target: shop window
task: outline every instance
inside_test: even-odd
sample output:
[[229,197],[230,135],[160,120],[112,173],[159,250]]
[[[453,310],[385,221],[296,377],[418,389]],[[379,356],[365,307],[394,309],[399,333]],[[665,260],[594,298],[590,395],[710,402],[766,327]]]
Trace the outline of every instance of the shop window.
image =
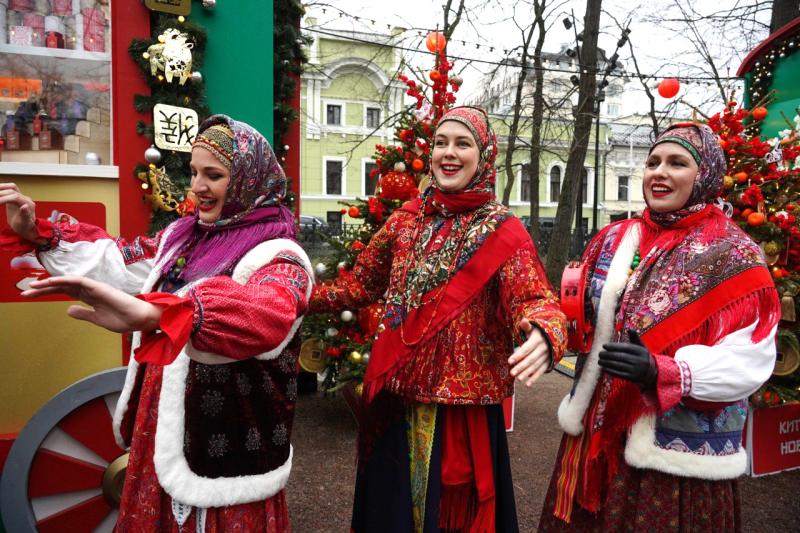
[[84,1],[62,0],[39,1],[31,0],[0,0],[0,123],[0,134],[3,140],[0,161],[7,162],[111,165],[110,88],[111,80],[110,27],[110,0]]

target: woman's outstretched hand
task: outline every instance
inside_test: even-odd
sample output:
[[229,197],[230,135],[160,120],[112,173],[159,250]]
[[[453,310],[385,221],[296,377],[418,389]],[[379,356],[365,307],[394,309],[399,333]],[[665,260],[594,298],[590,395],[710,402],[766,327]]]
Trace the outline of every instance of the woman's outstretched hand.
[[5,205],[7,221],[12,230],[23,239],[30,241],[35,241],[38,236],[35,224],[36,219],[35,210],[35,204],[32,199],[22,194],[15,183],[0,183],[0,205]]
[[64,294],[77,299],[91,306],[90,308],[74,305],[67,310],[70,317],[90,322],[115,332],[150,331],[158,329],[162,311],[159,307],[131,296],[107,284],[78,276],[59,276],[31,282],[31,289],[21,292],[24,297],[37,297],[52,294]]
[[511,366],[511,374],[529,387],[547,370],[550,361],[549,346],[541,331],[533,326],[527,319],[522,319],[519,324],[519,329],[524,332],[527,338],[513,353],[508,361]]

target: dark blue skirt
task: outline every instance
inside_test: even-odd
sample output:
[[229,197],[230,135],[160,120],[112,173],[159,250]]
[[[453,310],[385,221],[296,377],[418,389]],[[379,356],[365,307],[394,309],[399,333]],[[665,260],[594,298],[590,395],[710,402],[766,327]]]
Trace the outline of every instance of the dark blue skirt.
[[[359,465],[356,482],[352,521],[352,528],[355,533],[409,533],[414,531],[410,473],[410,453],[407,433],[408,425],[403,417],[388,427],[376,441],[366,461]],[[500,405],[486,406],[490,442],[494,469],[496,500],[496,533],[518,533],[518,526],[503,412]],[[439,533],[439,505],[441,490],[441,452],[442,428],[441,419],[443,411],[452,407],[439,404],[430,463],[424,522],[424,533]]]

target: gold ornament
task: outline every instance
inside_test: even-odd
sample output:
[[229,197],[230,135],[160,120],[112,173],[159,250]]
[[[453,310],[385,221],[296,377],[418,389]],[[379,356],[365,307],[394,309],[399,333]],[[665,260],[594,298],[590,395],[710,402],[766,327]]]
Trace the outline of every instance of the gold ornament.
[[300,349],[299,359],[299,363],[302,369],[308,372],[319,373],[325,369],[327,362],[327,357],[324,351],[324,344],[320,339],[312,338],[303,342]]
[[182,196],[182,192],[170,179],[166,173],[165,167],[157,168],[153,164],[147,175],[147,183],[142,184],[143,189],[151,188],[152,190],[149,196],[150,201],[155,209],[171,212],[176,210],[181,200],[177,199]]
[[355,350],[348,355],[349,360],[353,363],[359,363],[361,362],[363,357],[361,353]]
[[357,383],[359,384],[355,385],[354,390],[355,394],[359,397],[361,397],[363,393],[363,383]]
[[174,75],[179,76],[179,84],[183,85],[192,74],[192,59],[191,50],[194,44],[187,41],[189,36],[174,28],[169,28],[157,38],[159,42],[150,46],[146,52],[149,56],[151,75],[155,76],[158,71],[163,71],[167,82],[171,82]]
[[786,376],[795,372],[800,366],[800,353],[787,342],[783,341],[782,342],[779,337],[777,345],[777,355],[773,375],[780,376]]
[[724,181],[724,188],[726,189],[730,189],[734,187],[735,181],[733,177],[728,175],[725,175],[723,179]]
[[781,299],[781,320],[788,322],[795,322],[796,320],[795,302],[793,297],[789,295],[784,294]]

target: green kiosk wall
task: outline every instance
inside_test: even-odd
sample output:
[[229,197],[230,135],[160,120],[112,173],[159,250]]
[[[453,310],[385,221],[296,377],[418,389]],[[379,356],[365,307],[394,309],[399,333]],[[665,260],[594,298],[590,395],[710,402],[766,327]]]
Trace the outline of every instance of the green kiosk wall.
[[215,9],[205,9],[196,2],[192,7],[191,20],[207,29],[208,40],[204,62],[201,70],[206,88],[209,107],[212,112],[226,114],[250,124],[265,136],[273,144],[273,0],[237,0],[217,2]]

